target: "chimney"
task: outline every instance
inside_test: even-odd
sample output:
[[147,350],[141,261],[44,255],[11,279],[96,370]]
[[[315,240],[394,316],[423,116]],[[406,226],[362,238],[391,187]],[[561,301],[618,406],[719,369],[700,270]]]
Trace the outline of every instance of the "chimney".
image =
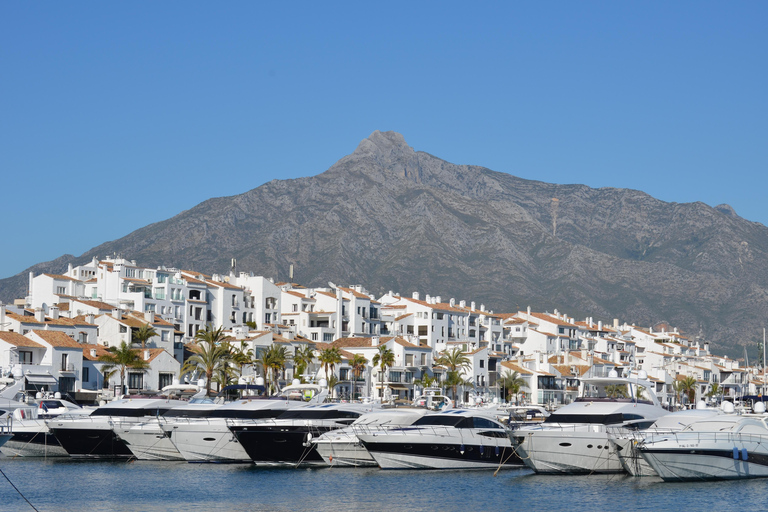
[[554,312],[554,316],[556,317],[560,316],[559,315],[558,309],[555,309]]
[[37,322],[41,322],[41,323],[45,322],[45,314],[43,309],[41,308],[36,308],[35,311],[35,315],[34,315]]
[[90,353],[91,357],[96,358],[97,356],[97,350],[95,348],[91,348],[90,351]]
[[432,303],[432,297],[428,294],[426,294],[425,299],[426,302],[428,303]]
[[598,321],[598,331],[602,331],[602,321]]
[[531,308],[529,305],[527,308],[527,313],[530,317],[531,312]]
[[151,324],[154,323],[155,319],[154,312],[150,311],[145,311],[144,313],[144,317],[145,321]]
[[480,305],[480,310],[481,312],[485,312],[485,305],[483,304]]
[[118,308],[116,308],[112,310],[112,315],[114,319],[120,320],[122,319],[122,315],[120,309]]
[[476,303],[473,301],[471,301],[470,306],[471,311],[474,311],[476,306]]
[[416,291],[412,293],[412,298],[416,300],[419,300],[419,292]]
[[455,305],[455,298],[451,298],[449,302],[449,305],[452,307],[456,306]]
[[5,331],[6,329],[6,306],[4,303],[0,302],[0,331]]
[[89,313],[85,315],[86,323],[90,324],[94,324],[95,320],[95,316],[93,313]]
[[435,303],[442,303],[441,298],[441,296],[436,296],[435,299]]
[[54,305],[50,306],[49,311],[50,315],[53,320],[58,320],[59,318],[59,309],[57,306]]
[[149,349],[145,349],[144,352],[143,357],[145,361],[148,361],[150,358],[150,351]]
[[380,341],[380,340],[379,336],[372,336],[371,339],[372,347],[376,347],[379,345]]
[[462,308],[466,308],[466,302],[465,300],[461,300],[459,303],[460,307]]

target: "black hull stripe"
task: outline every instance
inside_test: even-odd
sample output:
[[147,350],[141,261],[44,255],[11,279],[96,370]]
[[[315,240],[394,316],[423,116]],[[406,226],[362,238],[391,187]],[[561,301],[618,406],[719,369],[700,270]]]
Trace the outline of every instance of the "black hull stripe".
[[512,465],[522,465],[523,461],[511,447],[498,447],[498,455],[495,446],[465,445],[462,454],[461,445],[451,444],[390,443],[363,442],[364,446],[372,453],[389,453],[410,456],[428,457],[435,459],[451,460],[488,463],[492,462],[497,464]]

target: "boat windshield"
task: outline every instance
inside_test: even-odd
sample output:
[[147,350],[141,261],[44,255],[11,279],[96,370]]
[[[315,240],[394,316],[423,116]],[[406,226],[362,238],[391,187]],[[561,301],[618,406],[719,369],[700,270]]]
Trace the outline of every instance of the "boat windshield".
[[299,409],[286,411],[277,418],[281,420],[286,419],[292,420],[297,419],[326,419],[357,418],[362,414],[361,412],[329,409],[311,409],[297,408]]

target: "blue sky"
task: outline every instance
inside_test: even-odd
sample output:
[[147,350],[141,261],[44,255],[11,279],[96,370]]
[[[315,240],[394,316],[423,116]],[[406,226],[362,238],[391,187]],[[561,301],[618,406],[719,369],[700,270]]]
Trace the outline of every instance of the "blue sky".
[[474,164],[526,178],[550,182],[639,189],[665,201],[732,205],[740,216],[768,225],[768,143],[768,3],[762,2],[403,2],[7,2],[0,2],[0,163],[2,170],[0,277],[9,277],[34,264],[68,253],[78,255],[105,241],[116,239],[152,222],[162,221],[211,197],[237,195],[271,180],[316,175],[350,152],[374,130],[397,130],[411,146],[458,164]]

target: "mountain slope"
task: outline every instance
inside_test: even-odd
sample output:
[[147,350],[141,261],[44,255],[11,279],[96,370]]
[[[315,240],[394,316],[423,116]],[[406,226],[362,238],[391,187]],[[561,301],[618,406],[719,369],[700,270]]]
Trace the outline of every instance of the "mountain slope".
[[[414,290],[481,302],[498,311],[512,311],[530,305],[536,309],[561,309],[576,317],[616,318],[644,325],[664,321],[712,341],[714,346],[741,356],[739,345],[754,341],[768,311],[768,228],[739,218],[726,204],[713,209],[701,203],[681,204],[661,202],[639,191],[607,188],[594,189],[581,185],[557,185],[527,180],[479,167],[455,165],[409,147],[398,133],[376,132],[320,176],[290,180],[276,180],[237,196],[212,199],[178,215],[92,249],[75,261],[119,253],[149,267],[161,264],[210,272],[227,271],[231,257],[237,259],[239,269],[286,280],[289,265],[295,265],[294,281],[310,286],[331,282],[363,284],[376,294],[391,290],[409,293]],[[25,274],[0,282],[2,297],[24,296]],[[50,270],[60,272],[66,263],[53,261]]]

